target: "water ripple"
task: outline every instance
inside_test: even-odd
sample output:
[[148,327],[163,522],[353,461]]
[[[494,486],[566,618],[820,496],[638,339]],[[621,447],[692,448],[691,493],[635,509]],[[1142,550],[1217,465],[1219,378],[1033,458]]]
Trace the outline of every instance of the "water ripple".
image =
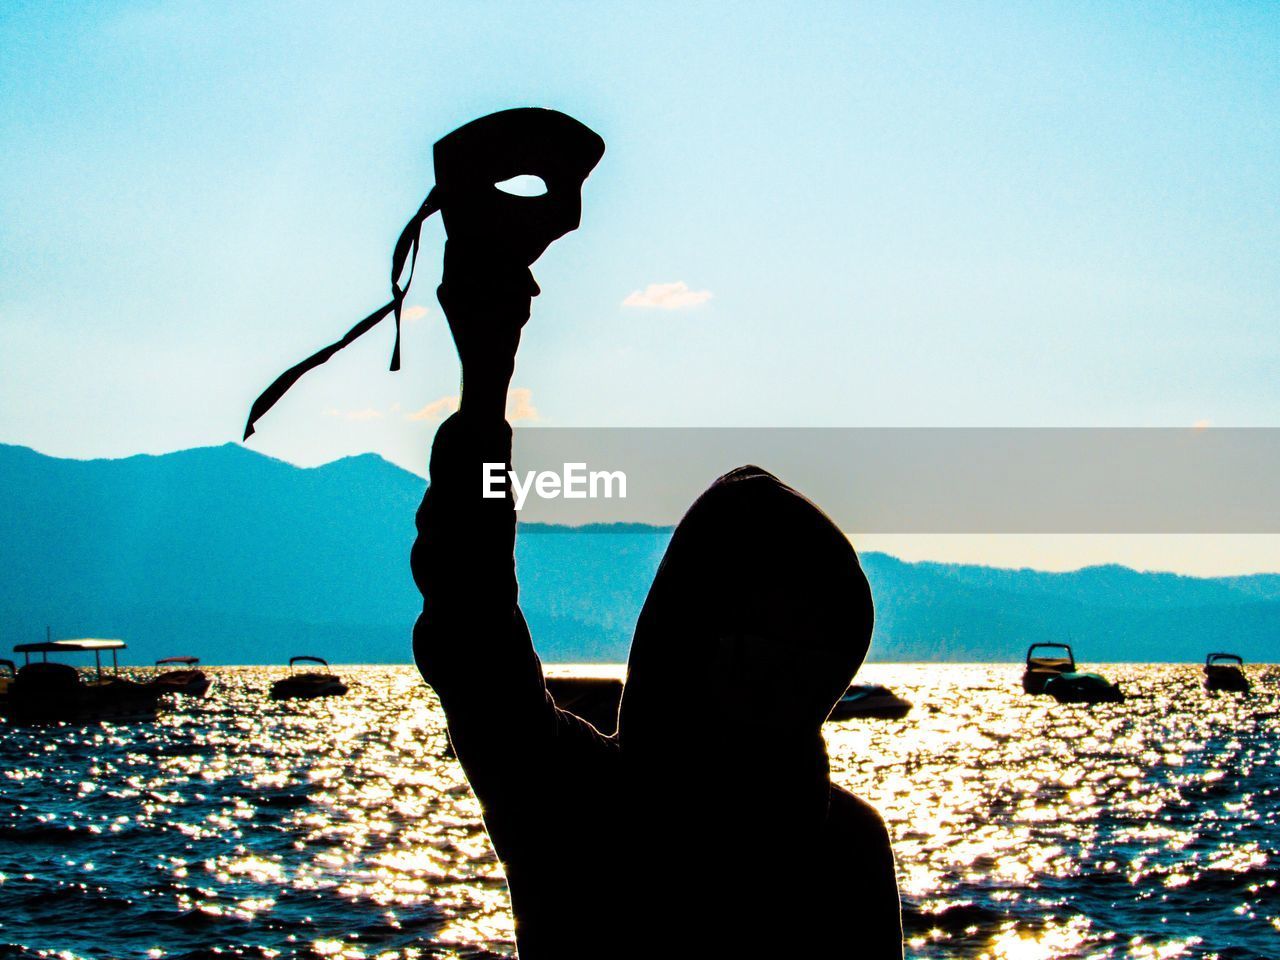
[[[450,755],[439,705],[409,667],[343,668],[352,690],[345,699],[278,703],[267,700],[272,668],[220,668],[209,700],[164,714],[154,725],[4,729],[0,743],[0,957],[208,957],[481,958],[513,955],[506,887],[461,770]],[[1206,696],[1191,666],[1116,666],[1106,670],[1132,694],[1125,704],[1070,706],[1020,693],[1015,666],[871,666],[865,679],[886,683],[917,705],[902,721],[847,721],[827,726],[834,778],[879,807],[896,842],[910,955],[922,958],[1253,958],[1277,955],[1280,930],[1280,780],[1275,672],[1257,674],[1253,697]],[[689,868],[673,850],[673,871]]]

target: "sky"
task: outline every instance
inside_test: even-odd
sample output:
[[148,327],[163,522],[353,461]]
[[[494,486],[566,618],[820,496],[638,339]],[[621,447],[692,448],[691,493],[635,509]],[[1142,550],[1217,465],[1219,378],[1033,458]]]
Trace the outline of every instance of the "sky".
[[[386,301],[389,257],[396,235],[432,185],[431,143],[468,119],[515,105],[555,106],[601,133],[608,151],[585,186],[582,229],[555,244],[533,269],[543,289],[522,346],[511,415],[525,426],[1280,426],[1280,310],[1280,7],[1266,3],[808,3],[498,3],[372,4],[105,3],[81,6],[6,2],[0,13],[0,440],[70,457],[122,456],[238,441],[249,403],[276,375]],[[379,329],[301,382],[263,421],[250,447],[306,466],[369,450],[423,473],[432,433],[457,396],[458,365],[434,296],[444,234],[429,221],[397,375],[387,372],[392,328]],[[1275,537],[1219,542],[1096,539],[1076,548],[1046,540],[875,540],[901,554],[1057,567],[1109,558],[1188,573],[1280,568]]]

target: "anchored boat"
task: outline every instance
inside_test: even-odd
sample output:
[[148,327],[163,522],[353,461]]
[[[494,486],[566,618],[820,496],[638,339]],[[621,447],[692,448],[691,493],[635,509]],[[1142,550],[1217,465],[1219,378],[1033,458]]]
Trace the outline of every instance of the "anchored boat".
[[1118,686],[1096,673],[1071,671],[1050,678],[1045,684],[1044,691],[1061,703],[1083,703],[1122,702],[1126,698]]
[[156,660],[156,668],[172,667],[160,673],[150,682],[162,693],[181,694],[196,697],[204,697],[212,682],[205,672],[198,668],[199,660],[192,656],[176,656]]
[[[1055,643],[1035,643],[1028,648],[1025,669],[1021,679],[1024,691],[1030,694],[1041,694],[1047,692],[1046,685],[1049,680],[1062,674],[1075,672],[1076,665],[1071,647],[1067,644]],[[1040,654],[1036,651],[1047,651]]]
[[[150,684],[142,684],[118,675],[118,651],[126,648],[126,643],[117,639],[85,638],[18,644],[13,651],[24,654],[25,662],[10,684],[5,708],[11,722],[23,724],[70,722],[124,721],[152,719],[156,713],[159,692]],[[96,671],[89,680],[85,680],[80,671],[68,664],[49,660],[50,654],[93,653]],[[112,657],[111,672],[104,675],[101,659],[103,651],[110,651]],[[30,656],[39,653],[42,659],[33,662]]]
[[580,676],[545,677],[545,685],[557,706],[586,720],[603,733],[612,734],[617,728],[618,711],[624,683],[619,679],[610,677]]
[[0,672],[0,712],[3,712],[4,706],[7,702],[9,693],[13,682],[16,677],[17,668],[13,661],[5,659],[0,659],[0,671],[8,671],[6,672]]
[[[322,658],[311,656],[295,656],[290,659],[289,664],[291,672],[289,676],[276,681],[271,686],[270,695],[272,699],[308,699],[327,696],[343,696],[348,690],[347,685],[337,676],[329,671],[329,664]],[[315,663],[324,669],[294,673],[294,668],[299,663]]]
[[1206,691],[1250,692],[1250,682],[1243,672],[1243,659],[1238,655],[1227,653],[1210,653],[1205,661],[1203,685]]
[[828,715],[828,720],[840,720],[858,717],[882,719],[901,719],[913,708],[911,703],[899,697],[886,687],[872,684],[856,684],[850,686]]

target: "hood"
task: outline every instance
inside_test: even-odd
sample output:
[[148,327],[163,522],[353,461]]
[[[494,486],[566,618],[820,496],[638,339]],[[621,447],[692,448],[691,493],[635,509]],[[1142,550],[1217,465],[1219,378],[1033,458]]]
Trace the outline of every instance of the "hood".
[[651,745],[666,750],[713,730],[755,725],[770,738],[813,737],[863,661],[872,633],[873,611],[869,587],[850,541],[816,505],[764,469],[747,465],[720,477],[691,507],[677,527],[644,604],[633,639],[619,718],[619,737],[624,750]]

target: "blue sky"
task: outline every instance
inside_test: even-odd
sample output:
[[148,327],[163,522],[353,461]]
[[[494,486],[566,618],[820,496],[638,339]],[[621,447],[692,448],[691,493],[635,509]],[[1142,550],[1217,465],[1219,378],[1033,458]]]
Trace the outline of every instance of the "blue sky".
[[[1279,425],[1280,295],[1280,8],[1265,3],[1006,4],[698,4],[505,3],[397,4],[5,4],[0,27],[0,440],[68,456],[114,456],[236,441],[251,399],[279,372],[385,301],[388,257],[397,232],[431,186],[430,144],[461,122],[509,105],[553,105],[598,130],[609,150],[586,186],[583,225],[534,267],[542,287],[516,373],[524,414],[548,425]],[[442,228],[432,222],[405,335],[403,373],[387,374],[391,329],[379,330],[304,381],[263,421],[254,448],[304,464],[369,450],[421,471],[436,419],[456,391],[457,367],[434,297]],[[622,305],[633,292],[682,282],[693,295],[678,309]]]

